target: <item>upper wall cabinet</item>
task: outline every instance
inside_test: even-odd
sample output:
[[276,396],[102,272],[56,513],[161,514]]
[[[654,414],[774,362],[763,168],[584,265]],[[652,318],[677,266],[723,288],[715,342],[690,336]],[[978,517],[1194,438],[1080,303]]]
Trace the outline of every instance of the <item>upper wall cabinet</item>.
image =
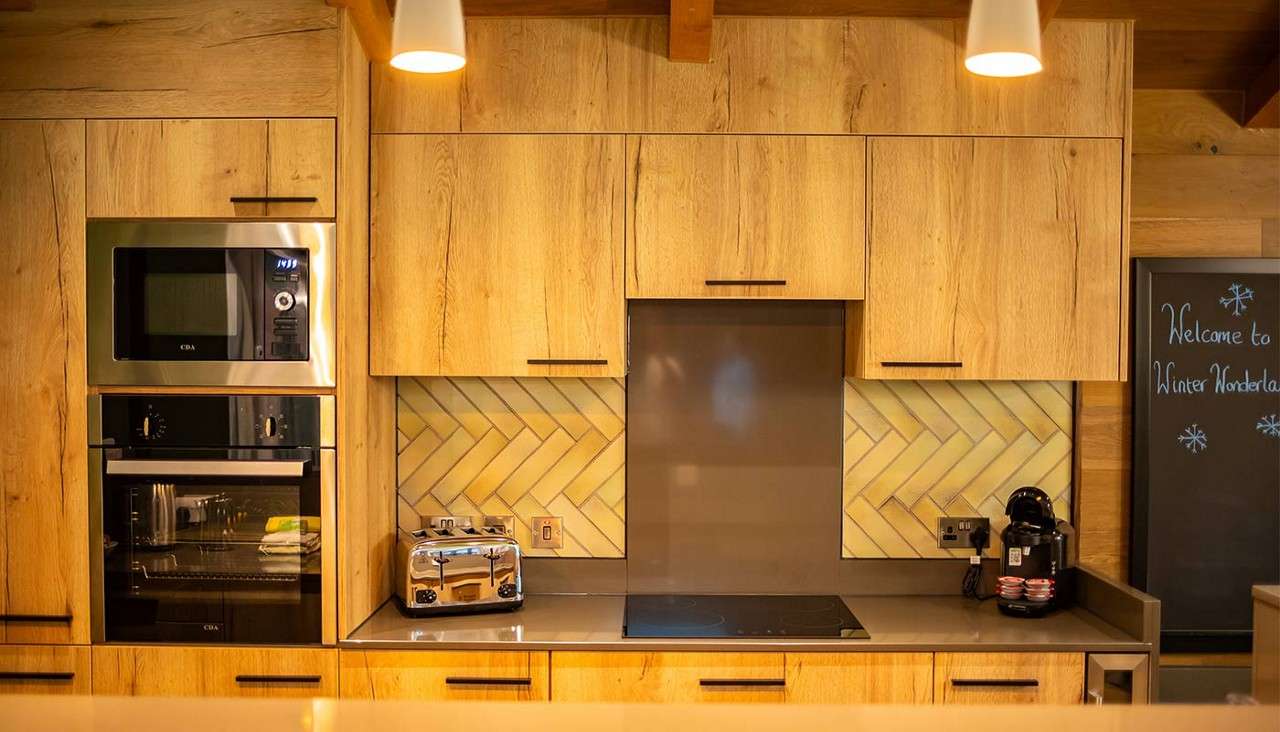
[[627,138],[627,296],[635,298],[744,297],[811,299],[861,299],[864,291],[864,199],[865,137],[847,136],[642,135]]
[[61,117],[265,117],[332,116],[337,112],[338,38],[336,10],[317,0],[208,0],[103,2],[99,0],[36,0],[30,12],[4,12],[0,34],[0,118]]
[[1017,135],[1122,137],[1128,117],[1132,24],[1126,21],[1053,21],[1043,39],[1044,73],[1022,79],[987,79],[963,70],[965,23],[952,20],[897,19],[717,18],[710,64],[673,63],[667,59],[667,20],[660,18],[471,18],[467,24],[468,66],[456,74],[425,79],[381,65],[374,70],[373,128],[375,132],[588,132]]
[[390,135],[374,137],[372,166],[371,309],[371,370],[376,375],[566,376],[620,376],[624,375],[623,212],[623,137],[588,135]]
[[334,216],[335,130],[333,119],[232,120],[181,120],[96,120],[88,122],[88,216],[127,218],[170,217],[222,217],[251,216],[325,218]]
[[866,302],[852,305],[849,366],[857,376],[871,378],[1116,380],[1119,376],[1120,306],[1122,277],[1121,141],[1096,139],[900,137],[870,139],[868,292]]

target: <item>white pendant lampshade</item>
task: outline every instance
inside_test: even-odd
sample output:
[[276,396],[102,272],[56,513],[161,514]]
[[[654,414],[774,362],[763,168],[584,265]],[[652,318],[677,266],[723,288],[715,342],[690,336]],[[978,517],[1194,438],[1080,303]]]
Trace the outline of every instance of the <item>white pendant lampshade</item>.
[[393,24],[391,65],[396,68],[417,73],[439,73],[455,71],[465,65],[465,36],[461,0],[398,0]]
[[972,0],[969,16],[965,66],[971,72],[979,75],[1001,77],[1013,77],[1034,74],[1041,71],[1041,33],[1037,0]]

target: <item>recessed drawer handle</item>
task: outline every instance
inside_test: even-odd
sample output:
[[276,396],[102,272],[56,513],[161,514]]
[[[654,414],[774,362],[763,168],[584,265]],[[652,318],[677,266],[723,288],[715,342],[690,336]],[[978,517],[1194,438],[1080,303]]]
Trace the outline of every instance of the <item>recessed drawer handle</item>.
[[229,202],[236,203],[318,203],[318,197],[314,196],[231,196]]
[[963,363],[959,361],[882,361],[880,366],[892,368],[963,368]]
[[527,365],[608,365],[607,359],[580,359],[564,358],[562,359],[550,358],[544,359],[527,359]]
[[785,687],[785,679],[755,678],[748,678],[746,679],[700,679],[699,684],[703,687]]
[[74,679],[74,672],[0,672],[0,680],[38,680],[61,681],[69,681]]
[[28,622],[37,623],[42,622],[65,623],[69,624],[72,620],[72,615],[68,614],[47,615],[33,614],[0,614],[0,621],[5,622]]
[[952,686],[961,687],[1038,687],[1039,683],[1037,679],[951,679]]
[[236,683],[294,683],[317,684],[321,682],[321,675],[260,675],[242,674],[235,677]]
[[449,685],[476,685],[499,686],[531,686],[531,678],[527,677],[506,678],[490,677],[447,677],[444,682]]
[[783,279],[710,279],[705,281],[705,286],[787,286],[787,280]]

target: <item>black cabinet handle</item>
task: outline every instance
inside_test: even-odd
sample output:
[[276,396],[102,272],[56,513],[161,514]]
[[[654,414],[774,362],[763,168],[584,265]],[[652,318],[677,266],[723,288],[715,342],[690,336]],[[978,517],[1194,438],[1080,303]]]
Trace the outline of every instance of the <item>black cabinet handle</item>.
[[1039,683],[1037,679],[951,679],[952,686],[959,687],[1038,687]]
[[35,680],[68,681],[74,679],[75,674],[72,672],[0,672],[0,680]]
[[787,286],[787,280],[783,279],[710,279],[705,281],[705,286]]
[[42,622],[65,623],[69,624],[72,620],[72,615],[68,614],[52,614],[48,615],[32,614],[0,614],[0,622],[28,622],[37,623]]
[[318,197],[314,196],[233,196],[228,200],[232,203],[318,203]]
[[527,365],[608,365],[607,359],[573,359],[569,358],[561,359],[545,358],[547,359],[527,359]]
[[531,686],[531,678],[527,677],[504,678],[494,677],[446,677],[445,683],[449,685],[476,685],[499,686]]
[[749,678],[747,679],[700,679],[699,684],[703,687],[785,687],[785,679],[757,678]]
[[295,683],[316,684],[321,682],[321,675],[260,675],[242,674],[235,677],[236,683]]
[[961,368],[964,364],[959,361],[881,361],[881,367],[922,368]]

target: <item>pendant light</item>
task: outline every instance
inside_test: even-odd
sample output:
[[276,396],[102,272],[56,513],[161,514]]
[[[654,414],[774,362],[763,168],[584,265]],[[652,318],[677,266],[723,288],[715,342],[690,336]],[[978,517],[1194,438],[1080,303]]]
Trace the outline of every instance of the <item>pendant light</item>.
[[968,25],[965,66],[972,73],[985,76],[1014,77],[1030,75],[1042,71],[1041,56],[1041,33],[1037,0],[972,0]]
[[407,71],[421,73],[442,73],[458,70],[465,65],[465,36],[461,0],[397,0],[393,25],[391,66]]

